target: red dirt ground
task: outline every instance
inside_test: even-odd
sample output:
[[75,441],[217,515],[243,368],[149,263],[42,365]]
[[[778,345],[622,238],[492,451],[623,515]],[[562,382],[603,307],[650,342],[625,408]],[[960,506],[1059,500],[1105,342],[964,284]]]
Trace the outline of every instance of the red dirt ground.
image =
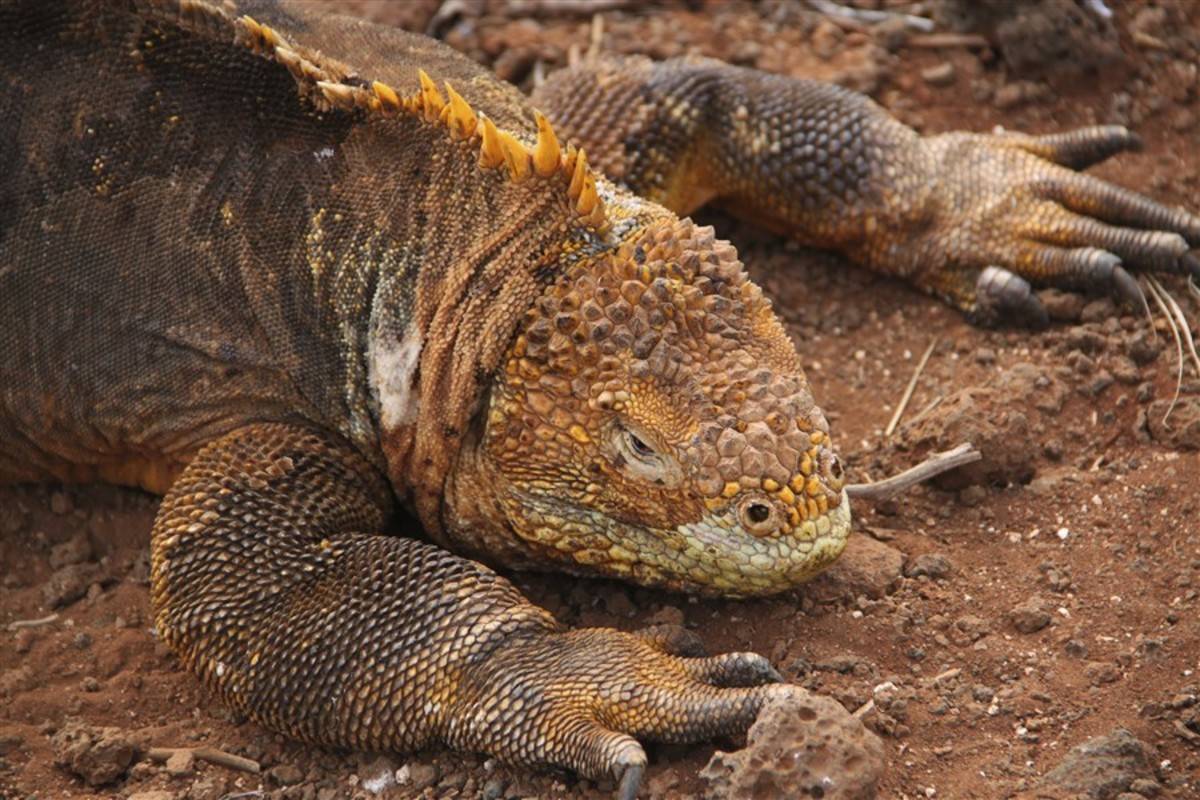
[[[1123,314],[1106,299],[1053,297],[1060,321],[1045,333],[977,330],[947,307],[908,288],[713,213],[699,215],[733,242],[787,321],[853,479],[877,478],[913,463],[930,436],[979,435],[996,470],[988,480],[953,492],[925,486],[878,508],[857,504],[857,536],[903,554],[904,573],[876,571],[860,581],[830,580],[787,596],[755,602],[702,601],[603,582],[517,574],[518,586],[570,624],[629,628],[682,619],[714,650],[755,650],[769,655],[785,676],[857,710],[875,700],[864,720],[883,737],[889,766],[880,796],[899,798],[1038,797],[1040,781],[1073,746],[1122,726],[1156,751],[1149,781],[1124,798],[1200,796],[1200,539],[1200,377],[1189,367],[1168,430],[1159,421],[1174,390],[1177,361],[1166,326]],[[111,797],[161,789],[164,798],[201,800],[261,789],[269,797],[326,798],[367,794],[363,781],[399,769],[408,782],[382,797],[602,797],[612,789],[572,777],[514,771],[477,756],[435,752],[385,757],[328,752],[291,743],[231,714],[202,691],[148,631],[147,543],[156,500],[134,492],[101,487],[0,487],[0,623],[45,616],[49,591],[84,593],[47,625],[0,634],[0,798]],[[922,132],[1004,127],[1039,132],[1101,122],[1129,123],[1146,139],[1146,149],[1104,165],[1097,174],[1169,202],[1200,207],[1199,4],[1186,0],[1122,4],[1111,26],[1086,23],[1058,31],[1063,51],[1039,56],[1037,38],[1065,2],[1027,2],[1015,26],[989,28],[990,46],[933,46],[894,27],[831,22],[800,3],[608,3],[601,48],[663,57],[693,51],[776,72],[835,80],[866,92]],[[539,59],[548,70],[564,63],[569,46],[588,47],[592,20],[546,0],[513,5],[532,14],[506,13],[503,3],[459,3],[462,13],[437,25],[445,40],[528,88]],[[88,726],[114,726],[143,747],[210,745],[259,760],[267,773],[259,777],[205,764],[177,777],[145,760],[105,789],[93,790],[55,765],[51,736],[73,718]],[[675,798],[703,791],[698,774],[715,745],[652,747],[646,796]],[[422,30],[439,4],[366,2],[341,5]],[[919,357],[937,340],[897,436],[882,435]],[[1168,282],[1190,319],[1200,319],[1200,306],[1179,282]],[[964,4],[876,2],[856,5],[956,7]]]

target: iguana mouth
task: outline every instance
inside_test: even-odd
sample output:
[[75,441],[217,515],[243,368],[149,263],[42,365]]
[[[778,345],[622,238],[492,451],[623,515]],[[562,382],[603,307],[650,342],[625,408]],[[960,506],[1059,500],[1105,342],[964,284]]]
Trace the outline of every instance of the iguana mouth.
[[699,520],[670,529],[658,529],[624,521],[551,495],[522,491],[512,498],[510,525],[530,556],[539,566],[549,559],[561,567],[580,574],[620,578],[646,585],[698,594],[737,597],[759,596],[780,593],[808,580],[833,563],[844,548],[851,529],[850,501],[843,491],[838,504],[819,517],[793,529],[785,529],[768,538],[744,529],[729,510],[709,513]]

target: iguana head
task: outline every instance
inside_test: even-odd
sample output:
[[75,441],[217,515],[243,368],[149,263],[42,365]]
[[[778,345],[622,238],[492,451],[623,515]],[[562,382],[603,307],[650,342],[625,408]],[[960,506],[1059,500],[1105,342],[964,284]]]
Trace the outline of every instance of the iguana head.
[[455,478],[457,496],[483,492],[490,511],[448,526],[450,537],[512,565],[548,566],[684,590],[733,595],[765,594],[793,587],[833,561],[843,548],[851,521],[840,466],[829,438],[827,422],[812,398],[795,349],[759,287],[750,282],[732,247],[687,221],[660,218],[604,255],[576,264],[527,311],[490,394],[483,429]]

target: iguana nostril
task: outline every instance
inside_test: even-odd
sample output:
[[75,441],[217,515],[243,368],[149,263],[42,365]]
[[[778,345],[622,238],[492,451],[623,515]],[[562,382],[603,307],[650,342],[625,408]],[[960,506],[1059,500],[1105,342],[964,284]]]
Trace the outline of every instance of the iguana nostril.
[[844,470],[839,458],[834,454],[830,459],[830,463],[829,467],[830,473],[835,480],[841,480],[844,474]]
[[770,518],[770,511],[769,507],[761,503],[754,503],[749,505],[746,512],[748,518],[752,523],[759,524],[765,523]]

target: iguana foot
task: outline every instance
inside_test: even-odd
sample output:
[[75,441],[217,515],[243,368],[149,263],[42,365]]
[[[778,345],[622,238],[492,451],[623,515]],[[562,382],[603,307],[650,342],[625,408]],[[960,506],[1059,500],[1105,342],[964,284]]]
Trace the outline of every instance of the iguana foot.
[[488,751],[513,764],[565,767],[593,779],[610,778],[620,782],[618,797],[635,797],[647,757],[638,739],[685,743],[746,732],[780,679],[765,658],[751,653],[732,653],[711,657],[679,657],[658,638],[608,629],[584,629],[571,631],[540,632],[509,639],[482,662],[468,667],[459,683],[453,708],[449,709],[447,742],[457,748]]
[[[899,270],[918,284],[953,301],[982,323],[1005,321],[1037,325],[1046,323],[1046,313],[1032,288],[1039,286],[1108,292],[1140,311],[1146,302],[1133,273],[1143,271],[1184,274],[1200,281],[1200,261],[1187,251],[1200,244],[1200,217],[1071,169],[1085,167],[1119,151],[1139,147],[1137,136],[1120,126],[1101,126],[1047,136],[951,133],[922,140],[938,187],[930,225],[910,238],[899,232],[872,238],[871,250],[894,247],[897,239],[916,256],[909,268]],[[886,259],[882,251],[866,258]]]

